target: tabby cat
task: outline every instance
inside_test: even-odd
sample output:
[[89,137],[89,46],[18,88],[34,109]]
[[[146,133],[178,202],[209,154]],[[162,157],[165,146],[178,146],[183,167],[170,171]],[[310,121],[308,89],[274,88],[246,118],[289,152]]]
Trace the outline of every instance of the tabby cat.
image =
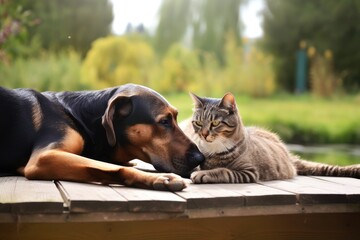
[[275,133],[256,127],[245,127],[239,114],[234,97],[231,93],[227,93],[222,99],[204,98],[191,94],[194,104],[194,111],[192,119],[186,120],[179,125],[185,133],[193,140],[205,156],[206,160],[200,166],[200,170],[192,173],[191,178],[194,183],[248,183],[262,181],[292,178],[298,174],[303,175],[342,176],[360,178],[360,164],[342,167],[305,161],[290,153],[285,145]]

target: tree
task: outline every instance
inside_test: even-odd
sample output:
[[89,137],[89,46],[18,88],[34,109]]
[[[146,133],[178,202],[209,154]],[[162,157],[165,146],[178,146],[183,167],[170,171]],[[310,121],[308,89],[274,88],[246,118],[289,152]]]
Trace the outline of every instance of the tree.
[[110,25],[112,22],[113,17],[111,4],[106,0],[49,0],[45,1],[41,0],[34,0],[30,1],[22,0],[14,0],[12,4],[22,4],[26,10],[30,10],[33,14],[39,18],[40,24],[30,32],[33,37],[37,36],[40,40],[44,49],[59,50],[70,47],[84,54],[85,54],[90,47],[92,42],[97,38],[108,35],[110,32]]
[[355,0],[313,0],[309,1],[297,0],[288,1],[272,0],[266,0],[267,9],[264,12],[264,37],[263,44],[264,48],[275,56],[276,62],[276,66],[277,78],[281,86],[290,91],[294,90],[295,60],[295,55],[301,41],[306,41],[307,45],[313,47],[322,54],[326,51],[331,51],[333,55],[335,71],[344,76],[344,83],[346,87],[360,87],[360,70],[359,66],[360,58],[360,30],[359,26],[360,18],[360,2]]
[[173,0],[164,0],[161,6],[160,11],[160,18],[159,23],[157,27],[155,38],[155,46],[158,51],[163,55],[170,47],[174,43],[182,40],[191,21],[190,19],[191,17],[190,11],[191,7],[191,0],[171,1]]
[[224,65],[224,59],[223,54],[225,42],[225,37],[229,31],[235,35],[238,45],[240,42],[242,25],[239,17],[240,5],[245,0],[228,0],[224,1],[214,0],[184,0],[180,1],[164,0],[160,10],[160,19],[155,38],[155,46],[163,55],[173,43],[181,41],[186,42],[193,47],[202,51],[215,53],[219,61]]
[[9,63],[13,57],[24,56],[30,54],[32,50],[29,46],[33,46],[32,42],[29,41],[28,34],[29,29],[37,23],[34,17],[29,11],[25,11],[21,5],[15,5],[9,0],[0,0],[0,62]]
[[198,13],[194,14],[193,27],[194,28],[193,43],[195,48],[208,52],[213,52],[217,57],[221,64],[225,63],[223,52],[227,34],[231,32],[234,36],[236,41],[236,45],[240,44],[241,33],[242,25],[240,21],[240,4],[244,1],[238,0],[229,0],[225,1],[211,0],[207,0],[202,2],[198,7]]

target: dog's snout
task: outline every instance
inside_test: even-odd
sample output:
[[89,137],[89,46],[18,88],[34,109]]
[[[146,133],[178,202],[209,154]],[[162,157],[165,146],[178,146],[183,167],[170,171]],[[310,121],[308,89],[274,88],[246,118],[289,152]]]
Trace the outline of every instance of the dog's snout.
[[187,157],[186,155],[189,165],[191,165],[193,167],[195,167],[201,164],[205,159],[204,155],[196,148],[191,149],[193,150],[187,152]]

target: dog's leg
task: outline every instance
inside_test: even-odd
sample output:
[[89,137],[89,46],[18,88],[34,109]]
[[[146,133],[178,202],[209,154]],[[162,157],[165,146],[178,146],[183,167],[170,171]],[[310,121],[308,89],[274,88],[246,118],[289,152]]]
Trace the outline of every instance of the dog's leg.
[[62,180],[82,182],[97,182],[105,184],[116,183],[132,186],[161,190],[179,191],[186,187],[184,180],[180,177],[174,174],[149,173],[130,167],[124,167],[116,165],[93,160],[61,150],[54,149],[52,150],[45,150],[38,153],[29,162],[25,168],[25,176],[30,179],[53,180]]
[[25,177],[30,179],[53,180],[62,180],[82,182],[97,182],[105,184],[116,183],[123,184],[129,186],[133,186],[152,189],[162,190],[179,191],[186,187],[185,181],[179,176],[174,174],[150,173],[144,172],[131,167],[125,167],[99,161],[79,156],[83,146],[82,138],[75,130],[68,129],[65,137],[62,142],[56,144],[57,147],[51,147],[51,144],[45,148],[34,151],[29,161],[25,167],[24,172]]

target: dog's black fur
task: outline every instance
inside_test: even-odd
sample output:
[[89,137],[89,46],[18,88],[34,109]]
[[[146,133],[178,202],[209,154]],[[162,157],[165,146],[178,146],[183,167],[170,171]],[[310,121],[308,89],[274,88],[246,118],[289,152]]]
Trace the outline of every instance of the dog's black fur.
[[[29,89],[18,89],[12,90],[0,87],[0,173],[5,174],[23,174],[29,178],[42,179],[41,170],[32,175],[33,171],[26,171],[30,159],[34,158],[32,166],[39,166],[38,157],[33,157],[52,149],[58,149],[80,155],[86,158],[107,163],[126,165],[129,160],[136,158],[152,163],[158,171],[171,172],[187,177],[193,168],[197,166],[204,158],[195,145],[187,139],[178,127],[176,121],[177,112],[165,99],[153,90],[137,85],[129,84],[123,86],[96,91],[62,92],[39,92]],[[87,176],[80,179],[65,176],[63,180],[84,181],[116,182],[116,179],[100,179]],[[165,149],[157,155],[156,143],[150,137],[167,140]],[[73,148],[73,139],[78,139],[75,145],[79,145],[80,150],[65,150]],[[137,142],[141,142],[145,135],[149,137],[143,145],[137,147]],[[60,157],[59,169],[67,157]],[[73,131],[79,134],[78,138],[74,137]],[[47,175],[44,179],[51,178]],[[58,175],[53,179],[59,179]]]

